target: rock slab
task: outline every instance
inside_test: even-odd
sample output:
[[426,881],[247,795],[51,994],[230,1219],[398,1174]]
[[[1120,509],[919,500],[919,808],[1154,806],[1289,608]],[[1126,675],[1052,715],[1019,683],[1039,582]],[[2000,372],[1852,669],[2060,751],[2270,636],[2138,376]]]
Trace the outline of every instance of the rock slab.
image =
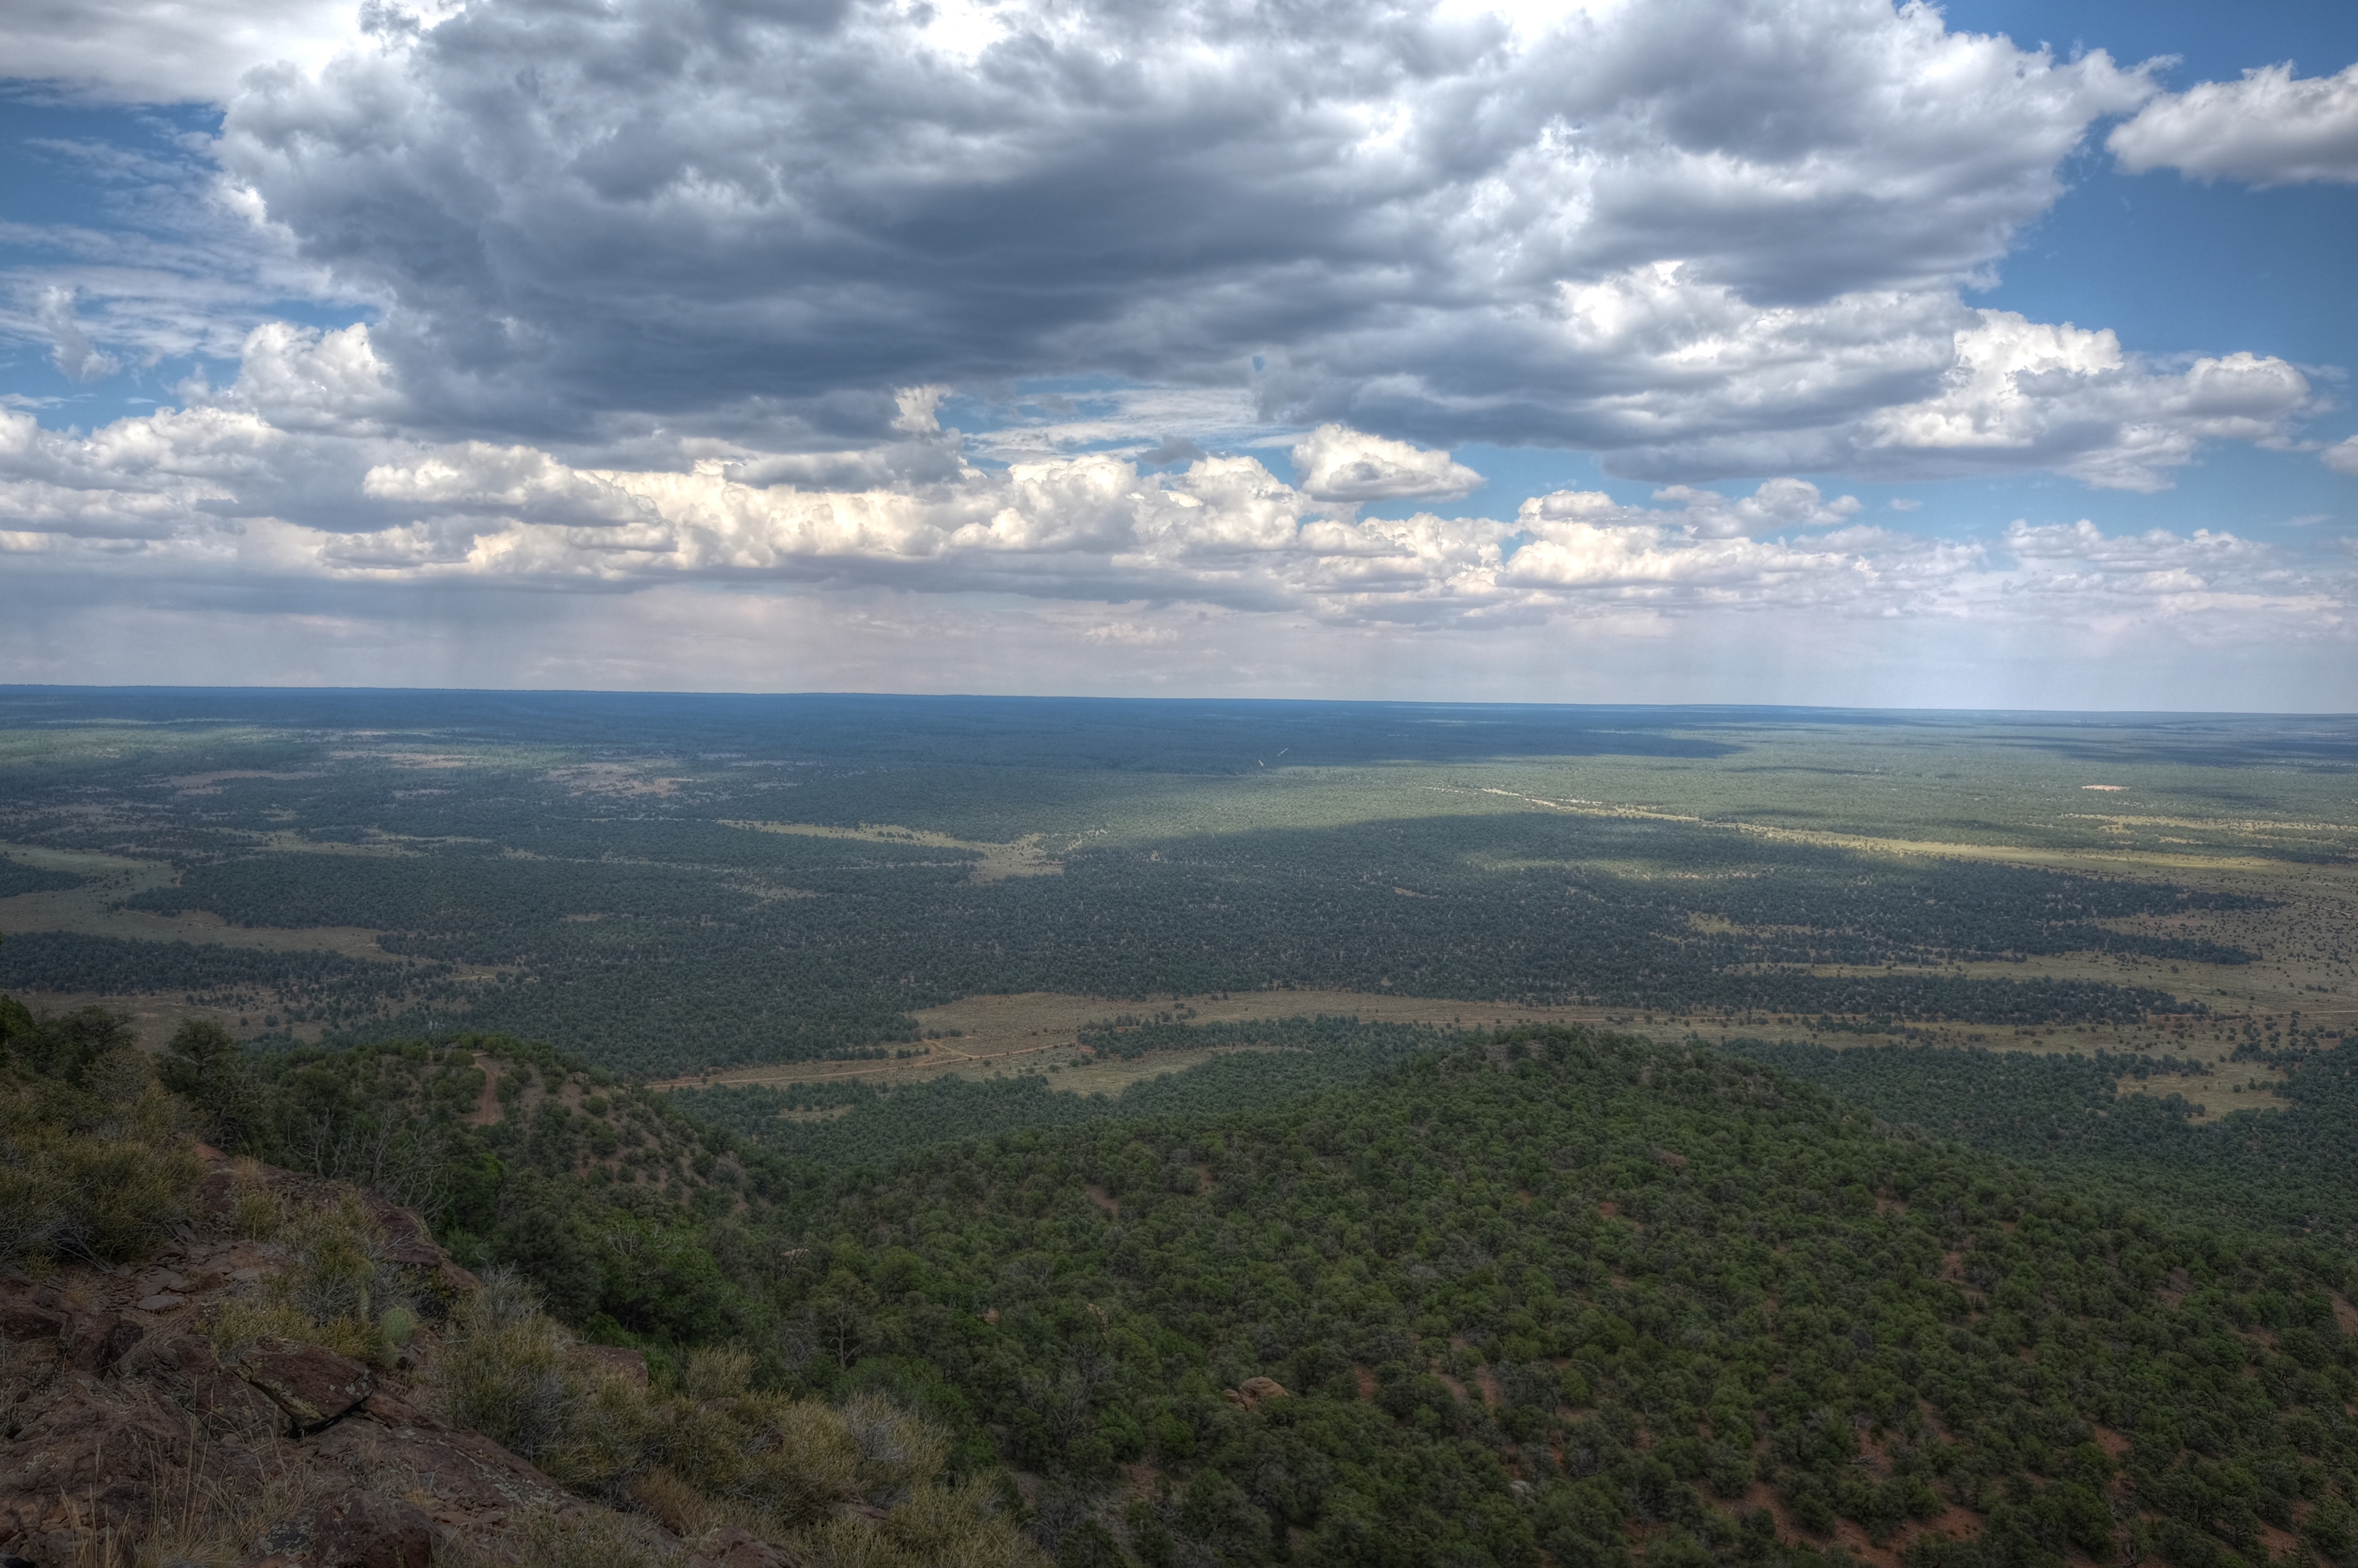
[[240,1376],[265,1393],[285,1411],[296,1433],[311,1432],[330,1423],[368,1398],[373,1388],[373,1376],[364,1365],[319,1346],[279,1339],[264,1339],[239,1357],[234,1367]]

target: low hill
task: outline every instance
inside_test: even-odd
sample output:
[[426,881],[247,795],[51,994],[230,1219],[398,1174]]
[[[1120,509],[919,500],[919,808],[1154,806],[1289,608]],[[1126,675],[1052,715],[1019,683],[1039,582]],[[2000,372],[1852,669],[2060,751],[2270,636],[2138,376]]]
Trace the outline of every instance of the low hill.
[[363,1189],[225,1155],[189,1136],[189,1105],[157,1084],[147,1057],[118,1046],[51,1076],[0,1061],[0,1560],[16,1568],[244,1564],[252,1568],[398,1568],[641,1564],[675,1568],[779,1568],[826,1563],[1021,1565],[1042,1562],[984,1478],[951,1478],[940,1428],[874,1395],[838,1406],[754,1389],[742,1349],[710,1347],[653,1388],[638,1352],[585,1345],[539,1309],[532,1291],[503,1269],[477,1279],[434,1242],[420,1217]]
[[[2166,1563],[2180,1568],[2358,1567],[2358,1314],[2347,1243],[2145,1205],[2129,1190],[1913,1132],[1751,1059],[1574,1029],[1467,1035],[1346,1087],[1241,1112],[1090,1119],[820,1164],[758,1147],[546,1051],[477,1038],[256,1059],[190,1036],[163,1064],[223,1138],[336,1174],[406,1184],[461,1261],[529,1281],[574,1334],[643,1354],[654,1393],[601,1378],[566,1408],[600,1414],[519,1443],[546,1476],[642,1535],[604,1560],[690,1548],[725,1522],[821,1562],[818,1530],[889,1530],[914,1498],[838,1488],[824,1517],[795,1512],[731,1460],[793,1427],[899,1421],[936,1435],[925,1496],[1009,1554],[1038,1549],[1061,1563],[1875,1564],[1940,1568]],[[51,1025],[17,1052],[64,1079],[122,1070],[119,1052],[74,1057]],[[480,1344],[509,1307],[454,1308],[447,1328],[418,1311],[420,1344]]]

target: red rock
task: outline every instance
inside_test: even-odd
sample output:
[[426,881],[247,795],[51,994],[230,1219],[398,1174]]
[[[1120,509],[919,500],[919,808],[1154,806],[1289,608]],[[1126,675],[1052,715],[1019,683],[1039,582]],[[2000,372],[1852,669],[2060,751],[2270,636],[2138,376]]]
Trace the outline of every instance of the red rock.
[[68,1319],[60,1313],[20,1299],[0,1302],[0,1336],[13,1341],[59,1336],[64,1330]]
[[373,1377],[364,1365],[320,1346],[277,1339],[262,1340],[238,1358],[235,1370],[285,1411],[296,1433],[308,1432],[328,1424],[369,1397],[373,1388]]
[[432,1523],[421,1510],[407,1503],[355,1488],[319,1510],[316,1549],[321,1568],[429,1568],[434,1542]]
[[361,1405],[362,1411],[393,1428],[416,1428],[430,1432],[445,1430],[438,1421],[406,1401],[380,1390],[371,1394]]
[[429,1568],[434,1546],[434,1528],[429,1517],[410,1504],[355,1487],[326,1504],[279,1525],[250,1545],[241,1558],[242,1568]]
[[189,1414],[209,1435],[227,1441],[250,1443],[276,1434],[287,1422],[277,1404],[222,1365],[209,1342],[199,1336],[159,1333],[148,1337],[124,1356],[115,1368],[121,1380],[144,1384]]
[[102,1374],[110,1369],[118,1359],[146,1336],[141,1325],[111,1314],[95,1314],[71,1320],[61,1337],[61,1351],[72,1366],[88,1373]]
[[562,1509],[579,1503],[530,1463],[475,1433],[379,1425],[373,1422],[343,1421],[298,1445],[314,1470],[336,1469],[358,1482],[390,1474],[402,1476],[407,1496],[433,1508],[435,1512],[481,1527],[541,1509]]

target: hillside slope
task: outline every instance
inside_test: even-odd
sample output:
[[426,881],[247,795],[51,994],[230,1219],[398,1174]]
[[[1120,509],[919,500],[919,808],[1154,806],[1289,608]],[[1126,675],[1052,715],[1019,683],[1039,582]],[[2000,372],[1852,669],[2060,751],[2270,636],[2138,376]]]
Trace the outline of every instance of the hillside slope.
[[[1991,1568],[2166,1563],[2177,1568],[2358,1568],[2358,1314],[2347,1243],[2143,1206],[2118,1181],[2097,1186],[1909,1132],[1758,1064],[1701,1048],[1549,1028],[1464,1037],[1351,1087],[1235,1114],[1150,1117],[1020,1130],[825,1167],[754,1147],[542,1049],[472,1038],[251,1060],[189,1037],[165,1064],[245,1146],[420,1193],[468,1263],[517,1271],[583,1336],[643,1351],[655,1388],[620,1379],[503,1285],[459,1295],[445,1324],[415,1288],[418,1367],[405,1374],[380,1314],[306,1320],[413,1407],[503,1444],[622,1536],[599,1562],[665,1561],[730,1528],[812,1563],[857,1547],[863,1562],[1016,1562],[1036,1547],[1064,1564],[1755,1564]],[[161,1105],[114,1047],[92,1056],[53,1029],[19,1043],[58,1076],[24,1079],[25,1093]],[[156,1278],[109,1282],[118,1318]],[[299,1219],[276,1243],[306,1276]],[[246,1312],[294,1299],[263,1286]],[[168,1170],[114,1188],[169,1187]]]
[[676,1568],[791,1568],[838,1563],[1026,1564],[1040,1561],[985,1485],[943,1475],[946,1442],[935,1427],[879,1399],[834,1406],[752,1391],[744,1353],[722,1348],[690,1358],[685,1378],[653,1390],[638,1352],[579,1344],[503,1270],[480,1279],[451,1261],[416,1214],[356,1187],[226,1156],[183,1131],[189,1107],[156,1085],[146,1058],[116,1049],[53,1078],[0,1060],[0,1562],[39,1568],[241,1564],[247,1568],[640,1564]]

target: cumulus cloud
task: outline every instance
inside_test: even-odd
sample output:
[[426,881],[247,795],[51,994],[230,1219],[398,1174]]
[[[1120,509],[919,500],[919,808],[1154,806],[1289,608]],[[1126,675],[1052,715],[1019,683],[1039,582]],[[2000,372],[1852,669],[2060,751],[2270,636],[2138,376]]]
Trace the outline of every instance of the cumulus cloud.
[[223,402],[257,413],[280,428],[363,433],[383,429],[409,412],[374,350],[367,325],[358,324],[338,330],[309,329],[275,320],[254,329],[242,346],[240,376]]
[[1279,615],[1338,629],[1412,626],[1437,631],[1752,613],[1974,622],[2266,626],[2272,637],[2340,633],[2358,596],[2353,581],[2230,533],[2107,535],[2093,526],[2014,526],[1996,544],[1925,537],[1865,524],[1858,501],[1786,476],[1739,492],[1673,484],[1636,503],[1599,492],[1562,491],[1523,499],[1509,515],[1363,519],[1355,495],[1311,486],[1338,472],[1364,489],[1466,484],[1473,476],[1446,457],[1336,426],[1301,442],[1302,482],[1290,484],[1252,456],[1205,454],[1162,472],[1134,453],[1081,451],[978,467],[928,392],[909,394],[896,439],[827,460],[853,481],[836,486],[762,477],[781,458],[714,454],[658,468],[602,465],[526,442],[422,441],[387,424],[388,394],[364,333],[285,329],[251,336],[244,376],[184,407],[117,421],[86,435],[43,429],[27,415],[0,411],[0,550],[18,571],[160,576],[303,595],[458,589],[650,593],[668,585],[724,583],[826,593],[979,594],[1077,607],[1075,635],[1105,648],[1148,648],[1175,637],[1168,618],[1110,607],[1184,605],[1229,618]]
[[225,103],[247,70],[281,60],[315,70],[352,45],[359,5],[352,0],[13,0],[0,15],[0,55],[11,77],[47,81],[82,98],[124,103]]
[[[968,443],[979,459],[1031,462],[1092,448],[1162,452],[1152,467],[1280,429],[1337,426],[1388,440],[1303,480],[1308,493],[1336,501],[1466,494],[1472,481],[1399,456],[1476,440],[1595,449],[1615,474],[1671,481],[1817,469],[1907,478],[2045,466],[2104,485],[2155,489],[2206,439],[2279,439],[2308,393],[2290,366],[2242,355],[2181,367],[2127,357],[2108,334],[1967,308],[1961,297],[2059,191],[2055,168],[2097,118],[2144,103],[2151,82],[2097,52],[2067,62],[1876,0],[1671,0],[1639,7],[1322,1],[1306,11],[1015,0],[995,6],[867,6],[751,12],[713,0],[623,0],[595,12],[503,5],[374,11],[332,62],[262,68],[233,100],[217,152],[263,234],[380,314],[365,337],[289,341],[342,395],[277,403],[286,418],[366,419],[432,438],[599,444],[613,461],[663,462],[685,428],[744,481],[842,487],[885,482],[924,458],[954,387],[1011,416]],[[1010,398],[1022,378],[1078,373],[1128,379],[1129,391]],[[166,328],[146,325],[146,353],[169,352]]]
[[2320,454],[2320,458],[2327,467],[2342,473],[2358,476],[2358,436],[2353,436],[2325,449]]
[[2331,77],[2296,78],[2289,62],[2247,70],[2237,82],[2201,82],[2187,91],[2157,98],[2112,133],[2106,144],[2123,168],[2133,173],[2170,167],[2199,179],[2231,178],[2266,187],[2311,181],[2358,183],[2358,63]]
[[222,159],[308,257],[388,305],[375,341],[415,404],[476,435],[575,436],[618,411],[669,419],[693,410],[823,444],[878,438],[901,414],[888,389],[1078,372],[1239,390],[1269,424],[1343,424],[1444,447],[1472,438],[1625,449],[1707,438],[1736,429],[1840,427],[1883,404],[1925,395],[1952,366],[1960,285],[1977,278],[2059,191],[2054,168],[2098,117],[2136,107],[2152,89],[2098,51],[2068,61],[1946,27],[1936,9],[1870,0],[1670,0],[1655,5],[1482,7],[1346,0],[1288,7],[1067,4],[756,8],[674,0],[622,0],[596,9],[477,5],[395,27],[322,70],[265,69],[229,106]]
[[[192,377],[177,407],[76,433],[0,410],[0,555],[46,582],[208,584],[307,605],[517,591],[510,602],[687,603],[682,597],[902,607],[876,636],[1014,604],[1058,645],[1115,658],[1196,653],[1189,615],[1243,643],[1279,621],[1370,641],[1382,631],[1800,624],[2083,627],[2168,624],[2199,637],[2349,635],[2353,569],[2222,532],[2121,534],[2031,522],[1978,541],[1886,529],[1798,472],[1909,480],[2047,469],[2097,486],[2155,491],[2212,440],[2289,447],[2319,398],[2292,364],[2246,353],[2171,359],[2128,352],[2110,331],[1967,306],[2095,123],[2154,99],[2147,71],[1948,29],[1936,8],[1877,0],[1663,0],[1648,5],[1321,0],[1287,7],[1065,0],[748,6],[720,0],[370,8],[364,33],[288,1],[240,9],[285,50],[234,33],[183,49],[213,0],[102,0],[81,43],[37,0],[0,23],[12,64],[133,97],[210,93],[228,103],[213,169],[177,141],[137,169],[79,150],[119,213],[176,190],[168,219],[6,231],[44,258],[0,290],[0,337],[84,380],[189,353],[239,361],[224,387]],[[1472,441],[1585,449],[1653,493],[1497,494],[1452,453]],[[370,319],[341,330],[271,319],[265,303],[308,297]],[[1405,520],[1362,514],[1401,500],[1436,505]],[[1246,453],[1290,448],[1291,479]],[[156,5],[145,64],[131,22]],[[2358,470],[2358,440],[2322,459]]]
[[2204,438],[2279,439],[2309,402],[2311,389],[2300,371],[2280,359],[2243,353],[2200,359],[2175,372],[2124,352],[2115,332],[2036,323],[2012,312],[1982,311],[1976,323],[1957,335],[1955,362],[1934,397],[1877,411],[1860,423],[1854,462],[1872,471],[1955,473],[1981,467],[2049,467],[2104,487],[2153,492],[2168,485],[2166,470],[2188,462]]
[[2190,461],[2204,440],[2226,438],[2280,444],[2313,402],[2308,378],[2286,361],[2244,353],[2197,359],[2179,368],[2124,351],[2114,331],[2033,322],[2012,311],[1958,311],[1942,341],[1910,336],[1861,336],[1858,357],[1865,362],[1920,352],[1942,365],[1922,395],[1898,395],[1837,424],[1740,429],[1626,449],[1608,459],[1615,470],[1642,476],[1753,472],[1786,469],[1840,470],[1890,479],[1942,478],[1986,471],[2053,469],[2101,487],[2155,492],[2169,485],[2169,470]]
[[1424,449],[1406,442],[1389,440],[1332,423],[1322,425],[1291,447],[1298,488],[1314,500],[1346,503],[1410,498],[1454,498],[1466,495],[1485,482],[1482,475],[1453,460],[1448,453]]
[[1683,508],[1682,522],[1699,536],[1710,538],[1743,537],[1798,529],[1832,527],[1847,522],[1862,509],[1856,498],[1844,495],[1828,503],[1815,485],[1791,477],[1767,481],[1751,495],[1731,503],[1719,492],[1685,486],[1671,486],[1656,492],[1653,500],[1676,502]]
[[2288,639],[2324,634],[2347,636],[2358,608],[2358,585],[2348,572],[2304,568],[2271,546],[2225,532],[2200,529],[2186,536],[2158,528],[2141,534],[2108,535],[2085,520],[2073,524],[2032,525],[2018,520],[2007,529],[2005,543],[2017,563],[2002,588],[2019,613],[2051,621],[2065,631],[2135,623],[2171,625],[2205,641],[2216,640],[2225,627],[2260,635],[2272,617]]

